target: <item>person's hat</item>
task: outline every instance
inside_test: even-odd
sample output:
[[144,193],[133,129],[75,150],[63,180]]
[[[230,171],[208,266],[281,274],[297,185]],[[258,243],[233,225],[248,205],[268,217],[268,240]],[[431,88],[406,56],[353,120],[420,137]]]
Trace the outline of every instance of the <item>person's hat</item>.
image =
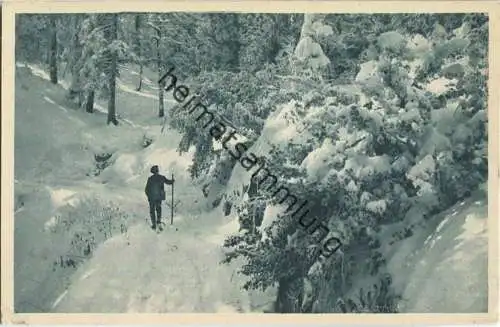
[[157,165],[155,165],[151,167],[150,172],[153,173],[158,173],[159,171],[159,169]]

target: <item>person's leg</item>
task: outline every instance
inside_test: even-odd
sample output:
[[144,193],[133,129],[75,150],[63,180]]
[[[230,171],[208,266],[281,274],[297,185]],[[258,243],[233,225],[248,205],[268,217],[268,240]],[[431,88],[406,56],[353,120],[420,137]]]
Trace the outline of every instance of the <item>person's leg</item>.
[[156,205],[157,223],[158,224],[162,223],[161,222],[161,217],[162,213],[161,204],[162,202],[161,201],[157,201]]
[[149,202],[150,216],[152,224],[152,228],[156,228],[156,224],[155,209],[155,201],[151,201],[151,199]]

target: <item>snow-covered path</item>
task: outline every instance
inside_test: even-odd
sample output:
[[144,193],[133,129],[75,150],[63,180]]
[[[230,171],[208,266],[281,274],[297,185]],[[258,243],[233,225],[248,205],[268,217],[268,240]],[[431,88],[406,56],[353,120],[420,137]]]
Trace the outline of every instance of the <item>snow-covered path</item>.
[[111,313],[135,312],[139,313],[192,312],[242,312],[249,311],[249,303],[246,295],[240,291],[235,283],[231,281],[232,273],[229,267],[217,263],[222,257],[219,248],[187,233],[180,232],[169,226],[160,234],[156,234],[145,225],[133,226],[126,235],[118,236],[101,245],[89,262],[82,266],[75,275],[74,284],[56,301],[54,311],[59,312],[88,312]]

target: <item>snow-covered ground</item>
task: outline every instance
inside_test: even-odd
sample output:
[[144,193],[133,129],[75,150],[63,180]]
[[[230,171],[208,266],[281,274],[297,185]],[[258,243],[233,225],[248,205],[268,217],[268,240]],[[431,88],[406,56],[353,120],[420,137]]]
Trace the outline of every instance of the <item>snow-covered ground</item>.
[[402,293],[402,298],[399,308],[402,312],[425,313],[463,313],[488,312],[488,255],[487,200],[484,193],[480,192],[472,197],[454,206],[441,214],[430,219],[427,226],[418,230],[412,237],[393,244],[397,249],[389,262],[388,269],[392,274],[394,286]]
[[133,312],[163,313],[168,312],[248,312],[250,308],[247,296],[237,288],[237,283],[231,283],[231,271],[224,265],[217,264],[217,260],[220,256],[220,248],[191,235],[185,224],[176,224],[181,231],[169,226],[162,234],[154,234],[144,223],[131,228],[127,234],[110,239],[101,246],[89,262],[84,265],[75,275],[67,292],[62,294],[60,300],[54,303],[56,312],[93,312],[110,313]]

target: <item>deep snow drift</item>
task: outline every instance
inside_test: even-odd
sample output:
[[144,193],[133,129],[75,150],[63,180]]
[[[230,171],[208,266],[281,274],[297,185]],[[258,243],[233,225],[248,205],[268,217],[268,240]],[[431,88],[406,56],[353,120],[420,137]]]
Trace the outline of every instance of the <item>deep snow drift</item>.
[[398,308],[402,312],[463,313],[488,312],[488,263],[487,199],[483,191],[479,191],[469,199],[461,202],[442,213],[430,219],[427,225],[423,227],[411,237],[392,245],[395,249],[387,268],[392,274],[395,286],[402,294],[403,298]]

